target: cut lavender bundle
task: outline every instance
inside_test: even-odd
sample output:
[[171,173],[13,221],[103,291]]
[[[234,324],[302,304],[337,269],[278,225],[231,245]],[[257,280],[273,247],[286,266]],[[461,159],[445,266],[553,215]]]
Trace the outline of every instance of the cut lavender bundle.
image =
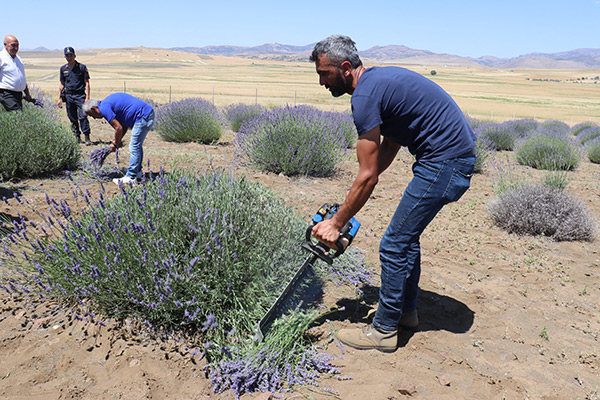
[[93,165],[99,168],[102,167],[103,164],[105,160],[111,152],[111,148],[110,146],[106,146],[98,149],[93,150],[90,154],[90,158],[92,165]]

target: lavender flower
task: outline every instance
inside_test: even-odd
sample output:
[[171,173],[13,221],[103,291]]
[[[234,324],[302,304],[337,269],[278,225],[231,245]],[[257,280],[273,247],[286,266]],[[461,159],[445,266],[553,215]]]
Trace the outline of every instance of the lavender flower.
[[98,168],[102,167],[102,164],[103,166],[105,160],[111,152],[111,148],[110,146],[106,146],[106,147],[99,148],[94,150],[90,153],[90,161],[92,165]]

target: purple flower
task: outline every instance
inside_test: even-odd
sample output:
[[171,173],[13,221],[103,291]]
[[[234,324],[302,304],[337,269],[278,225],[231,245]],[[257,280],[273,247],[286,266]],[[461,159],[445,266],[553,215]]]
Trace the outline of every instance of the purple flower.
[[98,168],[102,167],[102,164],[103,166],[105,160],[111,152],[111,147],[107,146],[105,147],[100,148],[93,150],[90,154],[90,160],[92,165]]

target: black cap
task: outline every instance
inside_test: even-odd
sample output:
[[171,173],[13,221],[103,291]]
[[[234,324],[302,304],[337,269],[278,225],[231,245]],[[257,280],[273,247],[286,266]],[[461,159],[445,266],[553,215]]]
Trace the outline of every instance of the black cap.
[[75,55],[75,49],[74,51],[73,47],[65,47],[64,50],[64,55],[68,55],[71,54]]

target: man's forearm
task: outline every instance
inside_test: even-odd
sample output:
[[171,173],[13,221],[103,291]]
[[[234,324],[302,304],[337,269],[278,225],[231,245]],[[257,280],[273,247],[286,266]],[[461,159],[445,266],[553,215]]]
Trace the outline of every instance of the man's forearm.
[[368,200],[378,182],[378,178],[371,175],[366,175],[362,176],[359,174],[354,181],[348,193],[345,201],[340,209],[335,216],[338,221],[336,225],[341,229],[345,224],[348,221],[357,213],[358,213]]
[[24,90],[25,98],[25,100],[31,102],[33,100],[30,94],[28,86],[26,86]]

